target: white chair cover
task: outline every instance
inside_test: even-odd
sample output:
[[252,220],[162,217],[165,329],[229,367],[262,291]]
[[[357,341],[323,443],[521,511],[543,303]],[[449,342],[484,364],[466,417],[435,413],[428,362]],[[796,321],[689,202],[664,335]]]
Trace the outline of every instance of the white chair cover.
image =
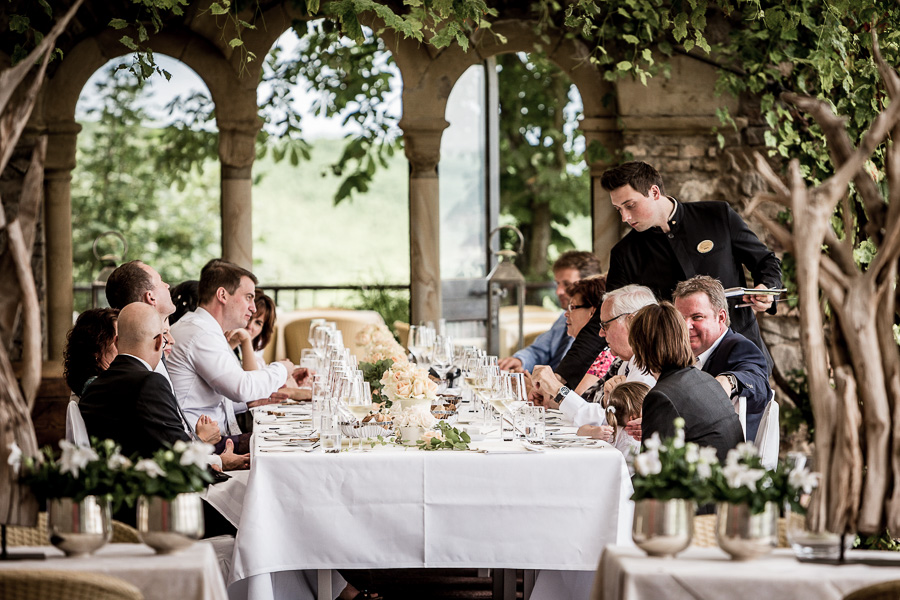
[[763,465],[769,469],[775,468],[778,460],[780,441],[780,429],[779,408],[778,404],[774,399],[774,391],[772,397],[765,410],[761,419],[755,442],[756,445],[759,450]]
[[86,427],[78,405],[74,400],[71,400],[67,408],[66,425],[66,440],[78,446],[85,447],[90,447],[90,441]]
[[740,424],[744,435],[745,441],[747,428],[746,423],[746,397],[740,396],[732,400],[735,410],[739,417]]

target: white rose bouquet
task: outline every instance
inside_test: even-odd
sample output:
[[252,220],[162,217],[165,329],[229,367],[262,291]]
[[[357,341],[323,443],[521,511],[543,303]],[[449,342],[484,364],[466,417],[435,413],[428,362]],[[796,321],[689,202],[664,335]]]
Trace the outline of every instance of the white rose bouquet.
[[375,363],[389,359],[395,363],[408,363],[407,355],[403,348],[395,339],[393,335],[385,324],[373,324],[366,327],[356,335],[356,341],[363,349],[363,357],[362,362]]
[[396,427],[421,427],[427,430],[433,428],[438,422],[431,412],[430,405],[422,404],[417,404],[406,408],[398,409],[396,404],[391,410],[392,420]]
[[383,387],[381,392],[386,395],[394,402],[399,401],[401,405],[408,406],[415,404],[424,404],[428,411],[436,399],[437,385],[428,376],[426,370],[409,363],[393,363],[389,369],[384,373],[380,381]]

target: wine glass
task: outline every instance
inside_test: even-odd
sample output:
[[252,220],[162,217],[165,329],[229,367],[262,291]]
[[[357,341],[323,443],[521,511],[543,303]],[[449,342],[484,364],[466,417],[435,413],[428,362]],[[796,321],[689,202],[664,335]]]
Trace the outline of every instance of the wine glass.
[[453,367],[454,349],[452,339],[447,336],[437,336],[433,348],[431,359],[432,368],[433,368],[441,380],[442,386],[446,387],[447,383],[447,375]]
[[[517,415],[528,403],[528,397],[525,380],[525,375],[522,373],[509,373],[507,376],[507,393],[508,399],[506,404],[511,414],[511,418],[514,425],[517,421]],[[522,433],[520,429],[515,426],[515,437],[522,437]]]
[[407,349],[413,356],[418,365],[421,361],[420,354],[424,348],[418,345],[422,340],[422,335],[419,333],[423,326],[410,325],[407,344]]

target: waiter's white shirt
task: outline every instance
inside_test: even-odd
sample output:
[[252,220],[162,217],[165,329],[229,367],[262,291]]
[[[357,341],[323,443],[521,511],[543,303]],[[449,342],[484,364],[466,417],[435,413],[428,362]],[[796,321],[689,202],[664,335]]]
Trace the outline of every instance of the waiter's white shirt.
[[217,421],[223,434],[227,432],[227,418],[223,402],[232,401],[236,411],[246,410],[246,402],[268,397],[285,383],[288,374],[284,364],[276,362],[258,371],[245,371],[225,338],[222,328],[212,315],[203,308],[197,308],[194,312],[186,314],[172,326],[171,333],[177,343],[167,362],[167,367],[176,397],[186,413],[194,420],[205,414]]
[[[594,403],[586,401],[573,391],[570,391],[560,405],[560,409],[565,419],[573,423],[577,427],[584,425],[607,425],[606,414],[601,402]],[[627,361],[623,361],[616,375],[626,375],[626,381],[636,381],[645,383],[652,388],[656,382],[652,375],[645,373],[634,365],[633,358]]]

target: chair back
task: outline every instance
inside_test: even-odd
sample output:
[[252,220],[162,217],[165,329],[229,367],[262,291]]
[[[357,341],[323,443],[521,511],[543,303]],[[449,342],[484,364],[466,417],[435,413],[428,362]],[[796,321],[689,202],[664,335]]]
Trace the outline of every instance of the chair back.
[[144,596],[138,588],[123,580],[109,575],[70,570],[30,569],[2,569],[0,573],[0,598],[14,598],[18,600],[143,600]]
[[844,596],[842,600],[895,600],[900,597],[900,581],[894,580],[873,584],[857,590]]
[[762,416],[756,438],[755,443],[762,459],[762,463],[765,467],[770,469],[775,468],[778,458],[780,443],[780,430],[779,407],[778,403],[774,399],[774,390],[770,401],[766,407]]
[[382,317],[376,311],[337,309],[324,309],[319,312],[308,311],[310,313],[285,324],[283,330],[284,345],[286,356],[296,364],[300,362],[302,349],[310,347],[308,339],[311,322],[313,318],[325,318],[336,323],[336,327],[341,331],[344,344],[358,359],[362,359],[362,348],[356,342],[357,335],[366,327],[372,324],[384,324]]
[[66,421],[66,441],[82,447],[90,447],[90,441],[86,426],[82,416],[78,405],[74,400],[70,400],[67,410]]

